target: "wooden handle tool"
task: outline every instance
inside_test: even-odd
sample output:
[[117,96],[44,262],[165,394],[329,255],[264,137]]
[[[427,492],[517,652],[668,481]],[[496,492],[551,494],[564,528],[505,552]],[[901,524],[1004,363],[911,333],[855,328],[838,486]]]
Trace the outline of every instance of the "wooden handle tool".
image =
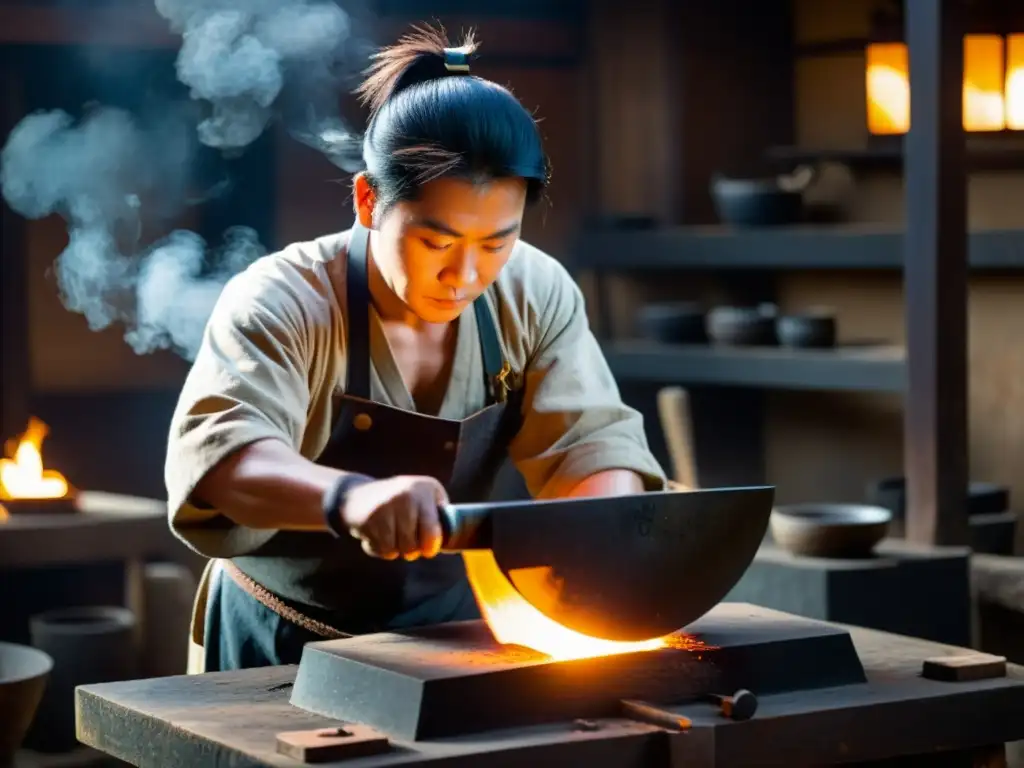
[[673,466],[674,480],[685,487],[699,488],[695,455],[691,414],[689,404],[688,392],[683,387],[674,386],[662,388],[658,393],[657,402],[659,417]]

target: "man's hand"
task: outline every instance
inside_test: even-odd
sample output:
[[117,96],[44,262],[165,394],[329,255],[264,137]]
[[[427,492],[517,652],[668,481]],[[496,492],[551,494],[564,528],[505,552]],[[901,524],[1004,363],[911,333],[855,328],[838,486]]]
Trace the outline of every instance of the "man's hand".
[[423,557],[433,558],[440,549],[443,540],[438,507],[448,504],[448,496],[442,485],[434,478],[423,476],[397,476],[358,486],[349,492],[341,515],[352,536],[361,540],[363,550],[369,555],[389,560],[400,557],[410,561]]

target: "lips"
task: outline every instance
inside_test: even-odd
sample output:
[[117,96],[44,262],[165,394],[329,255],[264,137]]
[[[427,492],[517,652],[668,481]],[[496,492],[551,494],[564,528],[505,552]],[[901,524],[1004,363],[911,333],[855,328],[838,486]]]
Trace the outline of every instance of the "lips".
[[445,308],[456,308],[465,302],[465,298],[455,299],[442,299],[430,297],[428,301],[438,306]]

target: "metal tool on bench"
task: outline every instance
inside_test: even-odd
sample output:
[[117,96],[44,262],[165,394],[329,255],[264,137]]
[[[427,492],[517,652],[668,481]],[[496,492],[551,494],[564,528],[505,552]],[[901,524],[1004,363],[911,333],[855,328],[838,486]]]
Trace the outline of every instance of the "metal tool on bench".
[[722,716],[735,721],[742,721],[751,719],[757,711],[758,701],[753,693],[745,689],[741,689],[730,695],[708,694],[706,698],[708,702],[717,706]]
[[589,635],[616,640],[638,640],[666,635],[685,627],[721,601],[749,566],[765,534],[774,498],[774,488],[763,486],[685,491],[669,491],[613,497],[452,505],[441,510],[445,552],[488,548],[517,591],[538,610],[566,627]]
[[[625,699],[619,703],[624,715],[639,721],[676,731],[685,731],[692,727],[692,720],[688,717],[665,707],[641,701]],[[747,689],[739,689],[733,695],[708,694],[698,699],[716,706],[722,716],[734,721],[743,721],[751,719],[757,711],[758,703],[756,696]],[[681,704],[690,702],[676,702]]]

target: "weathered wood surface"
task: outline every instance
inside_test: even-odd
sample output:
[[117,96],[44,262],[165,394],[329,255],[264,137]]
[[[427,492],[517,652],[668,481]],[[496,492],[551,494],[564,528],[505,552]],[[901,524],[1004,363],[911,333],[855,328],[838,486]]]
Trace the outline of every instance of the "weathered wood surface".
[[[1024,669],[1010,664],[1006,678],[950,684],[920,678],[924,659],[969,652],[962,649],[856,628],[849,628],[870,681],[864,685],[763,696],[756,717],[746,722],[730,722],[719,717],[713,707],[697,704],[670,708],[692,720],[693,728],[679,734],[622,719],[600,720],[598,730],[579,730],[570,722],[413,744],[399,743],[395,753],[343,763],[359,767],[421,764],[511,766],[519,765],[662,766],[685,765],[689,768],[729,766],[829,765],[971,749],[1024,738]],[[277,754],[275,738],[278,732],[329,727],[338,723],[294,708],[288,702],[296,666],[88,686],[78,692],[79,738],[89,745],[143,768],[202,768],[206,766],[295,766],[299,764]]]
[[947,656],[925,660],[922,669],[922,676],[928,679],[950,682],[963,682],[975,680],[994,679],[1005,677],[1007,668],[1007,660],[1004,656],[982,653],[974,653],[957,656]]
[[[153,768],[203,768],[209,765],[294,767],[301,764],[278,753],[275,739],[280,732],[326,728],[339,723],[290,706],[288,700],[297,667],[292,666],[91,686],[78,692],[79,740],[137,766]],[[525,759],[541,765],[638,765],[648,745],[646,738],[660,729],[628,721],[616,721],[607,729],[594,732],[573,730],[572,724],[565,723],[518,730],[511,736],[480,735],[420,744],[385,755],[345,764],[390,766],[418,764],[465,765],[484,760],[492,766],[518,766]]]
[[0,561],[4,568],[34,567],[79,562],[95,562],[143,557],[164,557],[178,561],[186,548],[171,534],[166,517],[166,505],[163,501],[99,492],[81,491],[77,500],[81,512],[74,514],[12,514],[0,523]]

